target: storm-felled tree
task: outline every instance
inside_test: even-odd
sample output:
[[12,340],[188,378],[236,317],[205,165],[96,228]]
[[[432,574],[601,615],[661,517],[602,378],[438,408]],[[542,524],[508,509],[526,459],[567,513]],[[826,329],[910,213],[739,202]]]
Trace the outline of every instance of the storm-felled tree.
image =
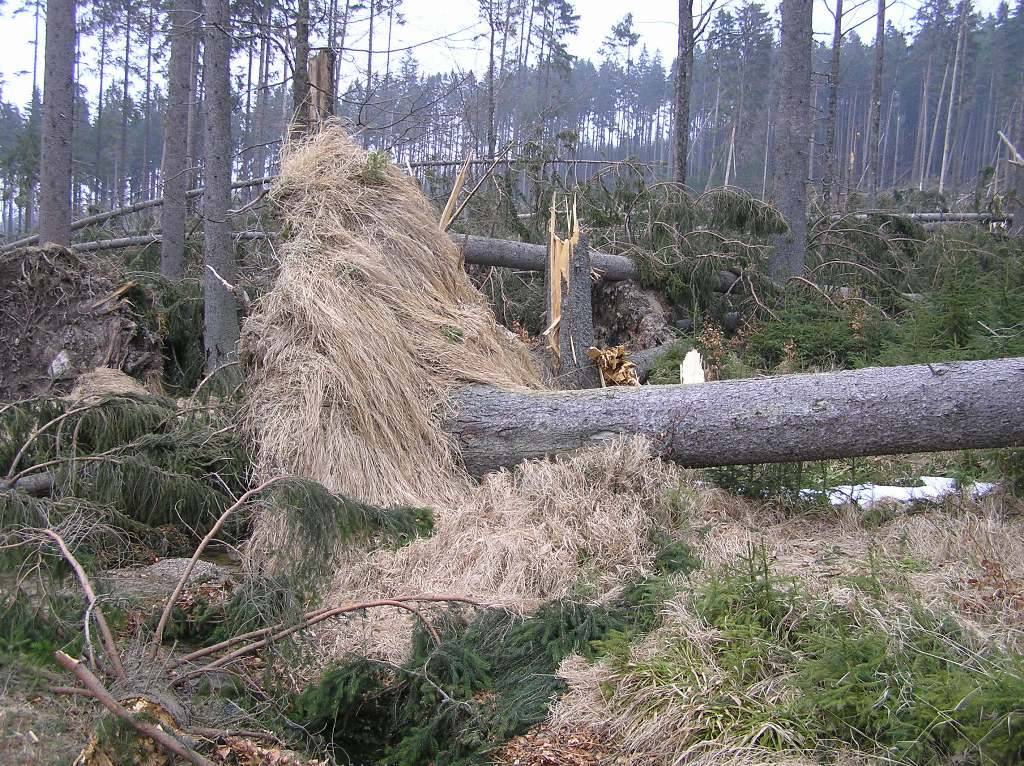
[[778,81],[780,89],[775,151],[774,196],[778,208],[789,226],[789,233],[772,237],[773,251],[769,259],[769,274],[776,282],[803,275],[806,246],[806,190],[808,171],[808,149],[810,130],[810,110],[811,56],[813,41],[812,18],[812,0],[783,0],[781,64]]
[[163,238],[161,249],[161,273],[172,280],[184,277],[185,261],[184,249],[187,208],[186,192],[190,181],[187,151],[187,131],[182,128],[187,125],[191,93],[191,76],[199,19],[199,10],[196,0],[176,0],[169,14],[171,41],[171,50],[167,81],[167,106],[165,116],[162,173],[164,203],[161,215]]
[[70,244],[71,236],[72,122],[74,91],[74,69],[76,33],[75,20],[75,0],[50,0],[47,4],[42,142],[40,172],[40,197],[39,232],[41,241],[65,245]]
[[205,106],[203,222],[204,230],[204,337],[207,372],[214,372],[236,360],[240,329],[236,296],[237,267],[231,235],[229,216],[233,151],[231,136],[230,49],[231,34],[227,0],[205,0],[204,63]]

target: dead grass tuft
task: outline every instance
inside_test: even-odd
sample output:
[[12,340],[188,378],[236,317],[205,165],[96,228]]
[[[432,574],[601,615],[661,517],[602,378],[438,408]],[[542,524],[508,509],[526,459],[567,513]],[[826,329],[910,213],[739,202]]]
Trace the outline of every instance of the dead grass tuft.
[[465,275],[457,248],[439,228],[436,214],[413,181],[390,164],[375,162],[337,126],[286,149],[273,195],[281,211],[285,241],[280,250],[280,270],[272,290],[261,300],[244,328],[243,348],[249,369],[248,419],[263,470],[313,478],[331,489],[370,503],[445,506],[456,503],[468,486],[455,449],[440,427],[452,386],[476,381],[510,388],[539,386],[539,379],[524,346],[496,323],[487,305]]

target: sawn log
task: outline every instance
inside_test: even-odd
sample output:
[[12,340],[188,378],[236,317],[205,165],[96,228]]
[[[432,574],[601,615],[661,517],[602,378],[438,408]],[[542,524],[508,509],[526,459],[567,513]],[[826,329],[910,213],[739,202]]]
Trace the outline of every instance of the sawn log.
[[1024,445],[1024,357],[1000,360],[905,366],[686,385],[623,387],[578,391],[505,391],[478,384],[460,389],[446,429],[456,440],[468,470],[476,476],[529,459],[599,443],[621,434],[646,434],[663,456],[685,465],[696,467],[741,464],[802,461],[872,455],[1015,446]]

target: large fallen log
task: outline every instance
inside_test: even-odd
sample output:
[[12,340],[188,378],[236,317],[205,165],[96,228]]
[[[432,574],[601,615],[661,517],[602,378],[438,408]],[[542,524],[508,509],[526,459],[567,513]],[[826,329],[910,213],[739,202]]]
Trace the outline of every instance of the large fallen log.
[[469,386],[460,391],[446,429],[457,441],[467,467],[474,476],[534,458],[602,442],[621,434],[646,434],[665,457],[692,467],[777,462],[788,462],[875,455],[1024,445],[1024,357],[1001,360],[877,368],[834,373],[795,375],[681,386],[622,387],[581,391],[504,391],[485,386]]
[[[479,265],[505,267],[519,270],[544,271],[547,267],[547,247],[539,245],[472,235],[453,235],[452,238],[462,250],[465,262]],[[590,250],[591,267],[605,279],[612,281],[634,280],[638,273],[634,260],[628,257]],[[720,292],[739,292],[741,279],[733,272],[722,270],[719,274],[719,283],[715,288]]]

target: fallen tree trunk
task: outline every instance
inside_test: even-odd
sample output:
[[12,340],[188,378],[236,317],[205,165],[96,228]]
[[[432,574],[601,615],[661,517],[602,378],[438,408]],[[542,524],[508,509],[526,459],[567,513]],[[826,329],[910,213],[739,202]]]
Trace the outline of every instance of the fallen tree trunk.
[[488,386],[469,386],[457,393],[455,413],[445,427],[459,445],[467,467],[475,476],[535,458],[605,441],[620,434],[646,434],[665,457],[692,467],[803,461],[860,456],[1024,445],[1024,357],[1001,360],[878,368],[823,374],[796,375],[680,386],[623,387],[580,391],[502,391]]
[[[70,228],[74,231],[103,222],[111,219],[163,205],[163,198],[159,197],[138,202],[128,206],[99,213],[73,221]],[[0,253],[16,249],[20,247],[38,244],[38,235],[34,234],[0,246]],[[267,184],[274,180],[273,176],[236,182],[232,184],[232,189],[238,189]],[[186,191],[186,199],[192,199],[201,196],[204,191],[204,186]],[[108,242],[117,240],[102,240]],[[80,243],[86,245],[93,243]]]
[[882,211],[845,214],[834,214],[829,219],[833,221],[840,221],[846,219],[865,221],[874,216],[889,216],[908,219],[920,223],[1012,223],[1012,216],[987,213],[962,213],[946,212],[902,213]]
[[[462,251],[465,262],[478,265],[504,267],[521,270],[544,271],[547,267],[547,248],[541,245],[470,235],[453,235],[453,239]],[[618,281],[637,279],[638,273],[634,260],[625,256],[610,254],[592,250],[590,254],[591,265],[605,280]],[[715,288],[720,292],[739,292],[740,277],[729,271],[721,270],[719,274],[719,283]]]

